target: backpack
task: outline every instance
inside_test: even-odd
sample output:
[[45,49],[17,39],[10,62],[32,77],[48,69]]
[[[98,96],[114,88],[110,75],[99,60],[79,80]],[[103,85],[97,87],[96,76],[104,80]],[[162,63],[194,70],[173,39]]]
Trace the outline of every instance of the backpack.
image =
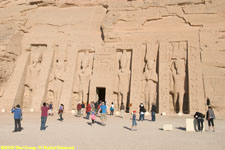
[[114,111],[114,108],[112,107],[110,107],[110,111]]

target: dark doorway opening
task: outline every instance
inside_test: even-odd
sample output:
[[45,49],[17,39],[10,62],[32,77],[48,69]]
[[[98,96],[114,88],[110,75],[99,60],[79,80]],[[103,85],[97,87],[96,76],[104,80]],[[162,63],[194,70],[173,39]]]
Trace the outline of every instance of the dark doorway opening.
[[98,96],[98,102],[102,101],[105,102],[105,98],[106,88],[98,87],[96,87],[96,92]]

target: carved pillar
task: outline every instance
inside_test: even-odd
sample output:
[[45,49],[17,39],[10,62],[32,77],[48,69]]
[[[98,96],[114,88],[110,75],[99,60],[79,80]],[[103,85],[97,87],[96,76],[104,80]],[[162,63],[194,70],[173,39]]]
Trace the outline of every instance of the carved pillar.
[[194,114],[197,110],[198,111],[204,112],[205,110],[204,96],[203,87],[202,75],[200,63],[200,49],[199,49],[197,44],[194,44],[194,42],[189,42],[188,47],[189,51],[188,52],[188,64],[189,86],[189,106],[190,114]]
[[159,109],[159,113],[165,112],[168,113],[169,111],[169,77],[169,53],[170,47],[168,42],[162,42],[161,44],[160,42],[159,55],[159,83],[158,87],[159,87],[158,91],[159,99],[159,106],[158,104]]
[[132,103],[132,105],[131,110],[136,109],[134,110],[138,110],[140,102],[143,102],[143,100],[141,100],[142,82],[140,82],[142,79],[143,68],[141,67],[143,63],[143,59],[139,59],[142,58],[145,47],[146,46],[141,44],[137,44],[135,45],[130,45],[131,50],[132,48],[132,52],[131,67],[132,65],[131,73],[131,77],[130,86],[131,84],[130,91],[130,103]]

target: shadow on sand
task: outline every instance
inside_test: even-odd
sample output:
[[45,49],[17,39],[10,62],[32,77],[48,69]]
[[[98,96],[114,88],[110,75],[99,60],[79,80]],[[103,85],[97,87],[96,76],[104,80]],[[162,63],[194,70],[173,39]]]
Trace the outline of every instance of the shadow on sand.
[[[95,123],[93,123],[101,126],[106,126],[101,123],[102,122],[95,121]],[[93,125],[92,122],[87,122],[88,125],[92,126]]]
[[128,130],[132,131],[132,129],[126,126],[124,126],[122,127]]
[[176,127],[176,129],[184,131],[186,131],[186,128],[184,127]]

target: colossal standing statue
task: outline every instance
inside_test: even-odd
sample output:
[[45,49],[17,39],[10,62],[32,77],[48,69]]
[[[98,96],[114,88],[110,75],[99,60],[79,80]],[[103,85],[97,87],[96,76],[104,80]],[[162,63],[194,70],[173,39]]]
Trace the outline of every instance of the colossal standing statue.
[[119,107],[121,103],[125,103],[124,104],[127,102],[129,89],[130,77],[130,61],[127,55],[127,51],[125,50],[123,50],[122,54],[119,61],[119,67],[120,65],[119,70],[118,77],[119,81],[118,88],[118,101]]
[[60,101],[60,98],[62,90],[62,88],[64,80],[64,76],[65,68],[64,61],[59,59],[57,59],[55,64],[54,75],[54,99],[55,103],[54,103],[57,108],[60,104],[59,105]]
[[88,50],[86,50],[84,55],[81,61],[81,64],[79,74],[79,97],[80,101],[88,101],[88,97],[89,91],[90,81],[92,73],[92,68],[91,61]]
[[145,98],[145,105],[148,111],[150,110],[151,104],[152,102],[156,103],[156,92],[158,91],[156,91],[158,79],[158,74],[157,76],[155,65],[156,67],[155,63],[157,63],[153,60],[148,60],[150,59],[146,60],[145,70],[144,74],[145,86],[145,92],[144,90]]
[[[183,112],[183,102],[185,90],[185,63],[183,59],[179,59],[175,61],[172,66],[175,68],[171,68],[172,72],[172,75],[174,83],[173,89],[172,93],[174,94],[174,99],[174,103],[179,103],[179,114],[182,114]],[[175,104],[174,105],[175,107]]]
[[27,78],[25,85],[24,101],[26,102],[23,102],[29,104],[27,105],[28,107],[31,102],[34,91],[35,90],[38,79],[40,72],[41,69],[42,55],[41,51],[39,50],[39,46],[34,46],[32,47],[31,56],[31,63],[28,67],[28,71]]

